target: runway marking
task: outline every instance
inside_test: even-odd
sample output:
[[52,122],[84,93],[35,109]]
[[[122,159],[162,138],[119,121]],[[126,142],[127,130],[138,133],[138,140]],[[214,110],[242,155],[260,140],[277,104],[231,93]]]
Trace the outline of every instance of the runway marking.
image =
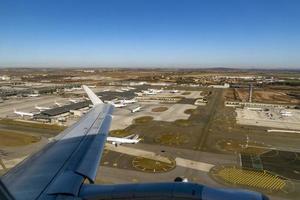
[[[106,144],[106,149],[124,154],[135,156],[137,156],[146,158],[163,162],[171,164],[169,159],[163,156],[157,155],[156,153],[149,151],[134,148],[130,147],[121,146],[115,147],[114,145],[110,144]],[[176,165],[177,166],[188,168],[205,172],[209,172],[212,167],[214,167],[214,165],[208,163],[196,161],[191,160],[178,157],[176,159],[175,157]]]
[[229,183],[237,185],[241,185],[258,188],[260,189],[264,189],[272,191],[283,190],[287,183],[285,180],[280,177],[276,175],[270,174],[269,172],[265,171],[257,171],[241,169],[233,167],[226,167],[228,168],[223,168],[218,171],[214,172],[216,176],[220,177],[220,178]]
[[175,160],[176,161],[176,165],[179,166],[193,169],[205,172],[209,172],[212,167],[214,167],[214,165],[208,163],[196,161],[194,161],[182,158],[177,157]]
[[266,131],[269,132],[278,132],[293,133],[300,133],[300,130],[290,130],[276,129],[270,129]]

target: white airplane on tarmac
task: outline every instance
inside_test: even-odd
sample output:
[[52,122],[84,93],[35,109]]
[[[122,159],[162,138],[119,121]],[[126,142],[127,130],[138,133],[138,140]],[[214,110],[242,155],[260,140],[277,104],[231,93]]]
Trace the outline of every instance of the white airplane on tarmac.
[[118,145],[125,144],[137,144],[141,139],[140,140],[139,135],[131,134],[133,135],[130,135],[126,137],[121,138],[117,137],[109,137],[108,135],[107,140],[109,142],[110,142],[117,147]]
[[148,89],[148,91],[150,91],[154,92],[159,93],[163,92],[163,89]]
[[149,90],[144,90],[143,93],[147,95],[157,95],[155,94],[160,93],[164,90],[160,89],[147,89]]
[[132,113],[139,112],[140,111],[142,107],[140,106],[137,107],[132,109],[131,110]]
[[28,97],[39,97],[41,95],[37,94],[29,94]]
[[21,116],[21,117],[28,116],[33,117],[34,115],[34,113],[26,112],[18,111],[15,109],[14,108],[14,113]]
[[74,103],[78,103],[79,101],[80,100],[73,99],[69,99],[70,102]]
[[57,102],[56,100],[54,103],[54,104],[60,107],[62,106],[62,104]]
[[126,106],[126,104],[120,103],[115,103],[112,101],[106,101],[106,103],[110,104],[117,108],[127,107]]
[[137,102],[137,100],[133,98],[134,99],[125,100],[127,99],[120,100],[120,103],[125,104],[132,104]]
[[144,92],[143,90],[143,94],[148,95],[156,95],[158,93],[154,91],[145,90]]
[[125,88],[124,87],[120,89],[123,91],[129,91],[131,89]]
[[76,90],[82,90],[82,87],[74,87],[71,89]]
[[34,105],[36,106],[34,107],[40,111],[43,111],[51,109],[50,107],[46,107]]

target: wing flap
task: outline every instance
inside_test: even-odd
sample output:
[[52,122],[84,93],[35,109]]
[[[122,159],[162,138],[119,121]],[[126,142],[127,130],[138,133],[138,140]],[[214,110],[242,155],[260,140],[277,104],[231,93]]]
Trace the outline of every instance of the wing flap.
[[111,123],[112,118],[111,115],[107,115],[103,121],[103,124],[99,130],[96,131],[100,133],[96,136],[96,138],[92,140],[92,143],[89,148],[88,151],[83,157],[78,166],[76,170],[76,173],[80,174],[89,179],[89,180],[93,184],[96,177],[97,170],[99,165],[100,165],[101,156],[104,148],[100,148],[100,147],[105,145],[107,134],[109,130],[109,126],[106,126]]
[[73,171],[66,171],[58,177],[48,189],[47,194],[51,195],[64,194],[75,196],[76,196],[81,186],[82,180],[82,176],[79,175],[74,173]]

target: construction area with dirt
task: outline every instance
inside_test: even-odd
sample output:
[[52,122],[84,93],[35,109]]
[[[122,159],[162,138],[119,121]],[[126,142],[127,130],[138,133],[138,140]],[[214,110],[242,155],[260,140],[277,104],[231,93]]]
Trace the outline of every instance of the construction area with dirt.
[[[283,104],[290,104],[299,105],[300,103],[300,99],[298,99],[293,96],[289,95],[290,93],[289,91],[281,90],[266,89],[256,88],[258,89],[253,89],[252,96],[252,102],[262,103]],[[225,96],[226,100],[229,101],[235,101],[248,102],[249,100],[249,89],[247,88],[231,88],[226,91]]]

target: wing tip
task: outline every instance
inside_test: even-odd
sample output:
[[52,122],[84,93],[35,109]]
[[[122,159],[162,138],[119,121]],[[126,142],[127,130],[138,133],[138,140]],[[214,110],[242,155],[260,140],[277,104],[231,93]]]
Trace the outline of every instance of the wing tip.
[[102,104],[103,104],[103,101],[91,90],[88,86],[84,85],[82,85],[82,87],[87,94],[90,100],[92,101],[93,105]]

